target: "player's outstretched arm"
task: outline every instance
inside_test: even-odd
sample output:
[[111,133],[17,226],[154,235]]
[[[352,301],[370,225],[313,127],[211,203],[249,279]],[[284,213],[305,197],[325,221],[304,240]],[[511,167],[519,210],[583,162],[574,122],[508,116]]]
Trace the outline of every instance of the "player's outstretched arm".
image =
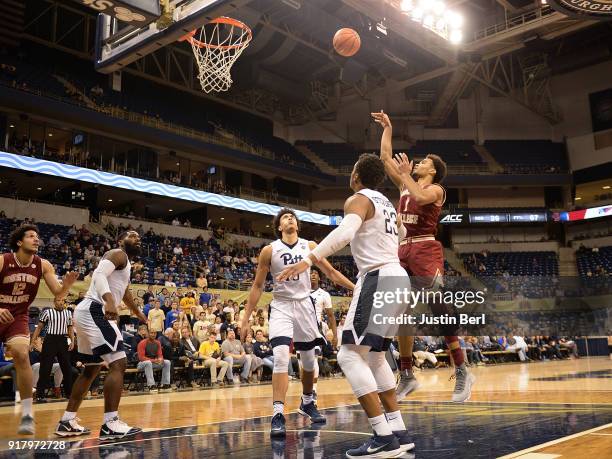
[[389,116],[382,111],[375,113],[370,113],[376,123],[380,124],[383,128],[383,133],[381,138],[380,157],[383,162],[385,169],[385,171],[391,180],[401,191],[402,189],[402,181],[396,170],[393,166],[392,128],[392,126]]
[[392,162],[396,172],[401,178],[404,189],[408,190],[410,194],[410,198],[415,200],[418,205],[425,205],[440,201],[443,199],[443,191],[440,186],[430,187],[423,189],[412,177],[413,161],[409,161],[407,155],[404,153],[400,153]]
[[306,271],[314,263],[318,263],[320,260],[332,255],[346,246],[352,239],[361,226],[364,221],[368,219],[372,215],[374,210],[370,200],[366,196],[359,194],[355,194],[349,197],[345,203],[344,210],[345,215],[340,225],[335,229],[309,254],[307,258],[299,263],[287,267],[277,278],[278,281],[282,281]]
[[[324,258],[315,263],[329,279],[337,285],[339,285],[350,290],[354,290],[354,284],[340,272],[334,268],[331,264],[327,259]],[[312,252],[317,246],[316,242],[312,241],[309,241],[309,247]]]
[[[263,292],[267,275],[270,269],[272,252],[272,247],[268,245],[262,249],[258,258],[258,264],[254,281],[249,293],[247,303],[241,325],[241,331],[248,330],[248,323],[253,311],[256,307]],[[246,333],[242,332],[240,337],[243,342],[246,337]]]
[[58,280],[53,265],[47,260],[43,258],[42,263],[43,277],[51,293],[57,298],[64,298],[67,294],[70,288],[78,278],[78,273],[74,272],[69,272],[64,275],[61,284]]

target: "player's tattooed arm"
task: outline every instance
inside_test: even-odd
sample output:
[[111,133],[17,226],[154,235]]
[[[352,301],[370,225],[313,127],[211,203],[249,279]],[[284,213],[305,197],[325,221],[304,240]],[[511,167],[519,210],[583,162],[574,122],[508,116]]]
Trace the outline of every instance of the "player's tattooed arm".
[[[332,266],[326,258],[324,258],[316,262],[316,264],[330,280],[336,284],[341,286],[350,290],[354,290],[354,284],[347,278],[341,273]],[[309,247],[311,251],[318,245],[313,241],[309,241]]]
[[70,288],[78,278],[78,272],[69,272],[64,275],[61,284],[58,280],[53,265],[48,260],[44,259],[42,261],[42,271],[45,282],[52,294],[57,298],[64,298],[67,294]]
[[[272,247],[269,244],[262,249],[258,258],[258,263],[254,281],[249,293],[247,303],[241,323],[241,330],[249,330],[249,320],[259,301],[263,292],[265,286],[265,282],[270,269],[272,253]],[[244,341],[247,333],[241,333],[241,340]]]
[[389,117],[381,110],[379,113],[370,113],[375,122],[383,127],[383,133],[381,137],[380,157],[383,162],[385,169],[385,171],[391,180],[401,191],[402,189],[402,181],[396,170],[393,166],[393,157],[392,134],[392,125]]

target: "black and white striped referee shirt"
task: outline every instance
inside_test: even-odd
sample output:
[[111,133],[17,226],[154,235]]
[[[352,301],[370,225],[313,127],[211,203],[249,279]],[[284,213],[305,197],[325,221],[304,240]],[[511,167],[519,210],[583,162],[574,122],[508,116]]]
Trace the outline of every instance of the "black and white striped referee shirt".
[[47,335],[68,335],[68,326],[72,326],[72,314],[67,308],[59,311],[54,308],[44,309],[39,318],[39,321],[45,323],[45,330]]

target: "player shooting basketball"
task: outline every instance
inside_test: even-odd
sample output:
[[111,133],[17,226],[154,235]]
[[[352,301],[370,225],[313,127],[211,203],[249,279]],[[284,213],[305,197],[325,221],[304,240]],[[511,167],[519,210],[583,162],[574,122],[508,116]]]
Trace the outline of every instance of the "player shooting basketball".
[[[399,220],[406,230],[406,235],[400,242],[399,253],[400,261],[411,277],[415,288],[439,288],[444,270],[443,248],[440,242],[435,240],[440,213],[446,197],[446,191],[440,184],[445,178],[447,169],[445,163],[439,156],[430,154],[414,167],[403,152],[396,160],[392,156],[392,125],[388,115],[382,112],[371,114],[375,121],[383,127],[381,142],[381,158],[385,165],[385,170],[390,178],[400,191],[400,200],[398,208]],[[453,402],[464,402],[470,397],[474,376],[468,373],[459,341],[453,330],[445,329],[445,336],[455,367],[456,384],[452,397]],[[398,401],[419,387],[412,370],[412,352],[414,336],[399,336],[400,358],[400,378],[397,389]],[[435,314],[444,314],[443,305],[431,304],[432,310]]]

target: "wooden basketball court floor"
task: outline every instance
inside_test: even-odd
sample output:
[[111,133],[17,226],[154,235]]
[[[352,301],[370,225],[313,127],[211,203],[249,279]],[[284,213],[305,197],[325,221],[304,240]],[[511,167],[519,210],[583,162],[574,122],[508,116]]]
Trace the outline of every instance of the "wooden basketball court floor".
[[[454,381],[449,381],[450,369],[427,370],[417,374],[422,387],[400,406],[405,422],[414,436],[415,450],[406,458],[505,458],[544,459],[586,457],[590,459],[612,458],[612,360],[605,358],[582,359],[525,364],[510,364],[471,368],[477,378],[471,400],[463,405],[449,402]],[[341,458],[346,450],[363,442],[371,432],[366,417],[358,406],[345,378],[322,379],[318,384],[319,406],[327,417],[326,425],[315,428],[296,412],[299,403],[300,381],[291,382],[286,406],[288,434],[285,441],[269,441],[269,427],[271,404],[271,388],[270,384],[123,397],[119,415],[127,422],[145,428],[143,433],[130,439],[101,444],[96,439],[103,412],[103,400],[85,400],[79,414],[82,423],[93,431],[91,437],[69,439],[64,448],[46,452],[45,457],[177,458],[181,459],[223,457],[258,458]],[[8,441],[32,439],[15,434],[20,409],[10,406],[0,407],[0,457],[34,457],[33,451],[10,451]],[[36,440],[56,439],[52,432],[65,407],[65,402],[35,405]]]

